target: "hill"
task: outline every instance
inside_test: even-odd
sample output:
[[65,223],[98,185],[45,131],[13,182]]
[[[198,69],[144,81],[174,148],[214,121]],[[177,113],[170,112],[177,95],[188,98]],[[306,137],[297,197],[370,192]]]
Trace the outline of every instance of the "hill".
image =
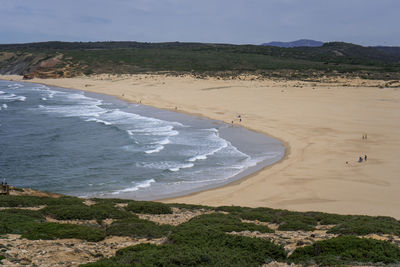
[[300,39],[300,40],[289,42],[275,42],[277,41],[267,43],[263,43],[262,45],[267,46],[272,46],[285,48],[300,47],[319,47],[323,45],[324,43],[324,42],[306,39]]
[[319,47],[304,47],[284,48],[268,46],[192,43],[182,43],[178,42],[166,43],[114,42],[45,42],[37,43],[0,45],[0,74],[19,74],[28,77],[73,77],[79,75],[85,75],[105,73],[114,74],[126,74],[164,72],[177,75],[184,73],[189,73],[200,76],[209,75],[213,76],[230,77],[245,73],[252,73],[262,77],[279,77],[293,79],[311,79],[323,76],[344,76],[378,79],[400,79],[400,54],[396,48],[383,48],[367,47],[346,43],[334,42],[325,44]]

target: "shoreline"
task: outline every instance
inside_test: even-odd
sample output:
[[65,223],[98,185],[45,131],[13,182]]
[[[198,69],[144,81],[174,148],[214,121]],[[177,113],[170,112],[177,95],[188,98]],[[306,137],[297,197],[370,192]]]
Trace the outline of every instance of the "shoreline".
[[[226,176],[222,173],[213,177],[208,178],[210,182],[202,182],[202,186],[193,187],[187,186],[181,186],[180,190],[175,189],[165,190],[153,189],[152,191],[145,193],[125,191],[129,186],[125,188],[121,188],[115,191],[105,192],[100,193],[92,192],[87,196],[71,191],[60,191],[61,189],[54,188],[50,191],[80,197],[117,198],[150,201],[160,201],[181,197],[224,186],[248,176],[280,161],[285,156],[285,148],[281,141],[261,133],[250,130],[239,125],[231,125],[224,122],[198,116],[192,115],[174,110],[159,109],[151,106],[141,104],[137,106],[136,104],[114,96],[63,87],[51,86],[51,90],[74,93],[79,90],[79,92],[84,92],[87,97],[98,99],[107,104],[113,104],[118,105],[118,110],[121,109],[126,112],[131,112],[138,115],[170,122],[177,122],[189,127],[200,127],[200,129],[208,129],[215,128],[221,138],[231,144],[236,149],[243,153],[250,158],[252,163],[247,164],[240,172],[231,173],[231,176]],[[201,182],[205,177],[199,174],[199,178],[198,182]],[[36,84],[26,81],[20,81],[29,85]],[[132,106],[123,107],[128,103]],[[148,177],[148,179],[152,178],[157,179],[153,177]],[[214,183],[210,181],[215,179]],[[21,184],[18,186],[27,186]],[[271,158],[270,154],[274,154]],[[230,164],[225,167],[230,167]]]
[[[315,82],[283,81],[220,80],[214,79],[200,80],[189,77],[167,77],[163,75],[130,75],[114,76],[98,75],[100,76],[42,80],[36,79],[27,82],[35,82],[53,86],[111,95],[128,102],[137,102],[154,107],[228,122],[238,114],[242,114],[243,122],[239,125],[256,132],[265,134],[281,141],[286,148],[284,157],[276,163],[229,184],[180,197],[161,199],[165,202],[177,202],[215,206],[232,205],[255,207],[267,207],[303,211],[309,210],[345,214],[385,215],[400,218],[400,212],[397,207],[400,184],[396,178],[400,169],[396,161],[396,145],[400,144],[399,128],[396,124],[400,108],[400,95],[397,88],[379,89],[380,81],[345,80],[334,83]],[[357,163],[358,155],[368,154],[368,162],[361,164]],[[2,79],[23,80],[18,76],[1,76]],[[368,133],[368,140],[359,140],[364,132]]]

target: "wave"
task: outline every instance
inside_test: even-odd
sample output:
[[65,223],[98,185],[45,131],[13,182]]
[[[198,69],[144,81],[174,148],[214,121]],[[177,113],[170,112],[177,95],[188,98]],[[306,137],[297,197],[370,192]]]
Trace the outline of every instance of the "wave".
[[2,104],[2,106],[0,106],[4,109],[7,109],[8,107],[8,105],[6,104]]
[[90,119],[85,120],[89,122],[92,121],[104,124],[105,125],[113,125],[113,124],[107,121],[102,120],[94,118],[88,118]]
[[209,156],[213,155],[218,152],[227,147],[231,144],[224,139],[221,139],[223,142],[221,146],[209,152],[203,154],[197,155],[188,159],[187,161],[192,162],[194,162],[198,160],[204,160],[208,158]]
[[16,83],[13,83],[6,86],[11,89],[15,89],[19,88],[24,87],[24,85]]
[[26,99],[26,97],[24,96],[20,96],[13,94],[6,93],[4,94],[0,94],[0,100],[15,101],[25,101]]
[[133,192],[137,191],[142,188],[146,188],[150,187],[152,183],[155,183],[155,181],[154,179],[150,179],[142,182],[136,183],[138,185],[135,185],[135,186],[112,192],[113,195],[120,194],[120,193]]
[[174,127],[170,125],[166,125],[168,126],[163,126],[147,128],[135,129],[130,130],[131,134],[136,133],[147,135],[154,135],[171,136],[175,136],[179,134],[179,131],[175,130],[174,131]]
[[164,146],[162,145],[158,145],[160,146],[156,146],[154,149],[146,150],[145,153],[148,154],[157,153],[163,150],[164,148]]
[[169,168],[168,170],[170,171],[175,172],[179,171],[180,169],[191,168],[195,165],[193,163],[189,163],[187,164],[183,164],[173,168]]
[[198,160],[204,160],[229,146],[233,147],[230,142],[227,141],[219,136],[219,132],[216,128],[213,128],[209,129],[205,129],[205,131],[209,131],[213,133],[212,134],[207,136],[207,139],[214,142],[217,142],[217,147],[207,151],[205,151],[201,154],[196,155],[189,158],[187,161],[192,162],[194,162]]
[[6,92],[2,91],[0,91],[0,94],[6,94]]

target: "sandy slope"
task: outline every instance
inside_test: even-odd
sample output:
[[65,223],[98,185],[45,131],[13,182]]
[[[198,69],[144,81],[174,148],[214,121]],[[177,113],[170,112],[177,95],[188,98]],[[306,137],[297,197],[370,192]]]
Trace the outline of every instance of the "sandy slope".
[[[167,77],[159,75],[113,76],[104,75],[96,77],[84,78],[34,80],[35,82],[114,95],[129,101],[140,101],[144,104],[191,113],[230,122],[241,113],[243,120],[240,124],[251,129],[267,133],[284,141],[287,146],[287,157],[279,163],[265,169],[247,178],[224,187],[164,201],[219,205],[263,206],[303,211],[310,210],[350,214],[387,215],[400,219],[400,90],[396,88],[377,88],[385,82],[356,80],[348,81],[309,83],[291,81],[251,80],[251,76],[243,80],[221,80],[213,79],[201,80],[188,77]],[[357,163],[358,157],[365,154],[369,155],[367,162]],[[368,134],[368,140],[361,139],[363,132]],[[20,79],[20,77],[8,76],[7,78]]]

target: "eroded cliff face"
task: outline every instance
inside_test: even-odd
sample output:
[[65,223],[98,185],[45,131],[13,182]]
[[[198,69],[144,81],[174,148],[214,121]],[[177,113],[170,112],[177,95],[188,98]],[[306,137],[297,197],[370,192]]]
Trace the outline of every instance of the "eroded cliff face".
[[63,61],[63,54],[58,54],[50,56],[43,54],[36,54],[25,52],[0,52],[0,74],[10,74],[23,75],[27,80],[34,77],[45,78],[53,78],[64,77],[66,64]]

